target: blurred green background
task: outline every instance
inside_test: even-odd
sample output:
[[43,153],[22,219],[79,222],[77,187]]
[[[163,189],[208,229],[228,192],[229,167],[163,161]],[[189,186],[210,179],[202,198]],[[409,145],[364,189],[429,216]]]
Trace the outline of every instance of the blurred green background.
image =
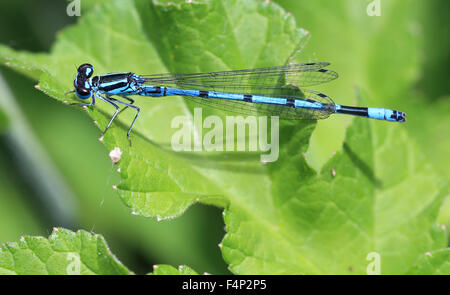
[[[37,235],[48,236],[54,226],[90,230],[103,235],[114,253],[124,264],[137,273],[150,272],[154,264],[186,264],[200,272],[228,273],[218,246],[224,234],[224,226],[220,210],[213,207],[195,205],[177,220],[161,222],[131,215],[112,188],[119,180],[103,145],[97,140],[100,131],[82,111],[60,104],[34,88],[35,82],[2,66],[0,70],[0,99],[7,100],[8,107],[3,110],[13,127],[0,138],[0,242],[18,240],[21,235]],[[310,31],[311,39],[297,59],[301,61],[329,61],[342,77],[323,89],[341,103],[354,104],[353,86],[361,87],[370,94],[379,88],[385,89],[383,96],[371,97],[371,106],[397,108],[408,113],[408,121],[405,125],[411,137],[446,179],[450,174],[450,110],[449,89],[450,85],[449,0],[417,1],[381,1],[382,16],[369,17],[363,8],[372,1],[336,0],[309,1],[305,0],[278,0],[280,5],[295,16],[298,26]],[[1,0],[0,5],[0,42],[18,50],[41,52],[49,50],[59,30],[76,22],[78,18],[66,16],[67,1],[49,0]],[[319,123],[306,157],[314,168],[319,169],[332,153],[340,148],[349,119],[335,118]],[[439,220],[450,228],[450,206],[447,201]],[[389,93],[389,83],[399,83],[403,83],[400,91]]]

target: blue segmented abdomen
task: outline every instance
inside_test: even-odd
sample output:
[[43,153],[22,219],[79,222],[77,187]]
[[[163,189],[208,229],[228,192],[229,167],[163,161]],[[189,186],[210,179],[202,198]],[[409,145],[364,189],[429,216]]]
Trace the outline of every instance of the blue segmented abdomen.
[[[301,99],[294,97],[275,97],[252,94],[229,93],[225,92],[184,89],[155,86],[144,86],[141,95],[148,96],[155,96],[178,95],[189,97],[193,97],[193,101],[216,107],[227,111],[238,112],[248,114],[277,115],[284,119],[322,119],[327,117],[333,113],[345,114],[370,118],[389,121],[404,122],[406,119],[404,113],[399,111],[381,108],[354,107],[339,105],[335,105],[329,97],[319,92],[311,91],[306,92],[306,97]],[[308,98],[312,97],[320,101]],[[220,104],[215,100],[221,100]]]
[[308,100],[273,97],[267,96],[255,95],[232,93],[228,93],[213,91],[207,91],[191,90],[171,88],[167,88],[165,95],[177,95],[197,97],[217,99],[222,99],[261,104],[269,104],[279,106],[299,108],[306,109],[319,110],[324,109],[324,104],[313,100]]
[[295,96],[279,97],[265,95],[212,91],[188,89],[171,88],[163,86],[157,86],[143,85],[139,94],[143,96],[183,96],[187,99],[200,104],[228,112],[246,115],[271,116],[277,116],[281,119],[290,120],[302,120],[307,119],[311,120],[324,119],[334,112],[334,104],[330,98],[318,92],[311,91],[306,94],[309,97],[313,97],[324,101],[323,103],[310,99],[296,98]]

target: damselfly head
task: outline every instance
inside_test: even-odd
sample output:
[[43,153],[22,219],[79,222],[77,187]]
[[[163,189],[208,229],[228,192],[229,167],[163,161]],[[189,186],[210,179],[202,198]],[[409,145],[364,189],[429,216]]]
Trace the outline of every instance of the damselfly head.
[[86,99],[90,97],[92,92],[90,81],[90,79],[83,75],[79,73],[75,79],[74,82],[74,90],[78,97],[82,99]]
[[86,79],[91,77],[93,73],[93,66],[90,64],[86,63],[79,66],[77,72],[78,70],[78,72],[77,76],[81,78],[86,78]]

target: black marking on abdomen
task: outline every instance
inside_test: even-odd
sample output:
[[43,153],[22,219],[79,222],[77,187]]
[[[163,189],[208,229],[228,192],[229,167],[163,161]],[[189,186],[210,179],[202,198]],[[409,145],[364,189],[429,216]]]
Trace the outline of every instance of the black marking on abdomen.
[[208,98],[209,96],[208,91],[199,91],[199,96],[202,97]]
[[252,97],[254,96],[246,94],[245,93],[243,100],[246,102],[252,102]]
[[291,107],[295,107],[295,99],[287,99],[286,102],[286,106]]
[[393,119],[397,119],[397,111],[395,110],[393,110],[393,112],[390,117],[391,118]]
[[340,113],[354,115],[365,117],[368,117],[368,108],[366,107],[357,107],[345,106],[341,106],[341,108],[336,110],[337,113]]

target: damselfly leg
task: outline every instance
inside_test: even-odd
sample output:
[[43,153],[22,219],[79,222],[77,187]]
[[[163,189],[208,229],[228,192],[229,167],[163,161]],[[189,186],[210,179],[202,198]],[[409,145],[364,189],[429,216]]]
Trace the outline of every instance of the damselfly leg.
[[94,95],[92,95],[91,102],[89,103],[72,103],[69,105],[74,105],[87,106],[91,106],[95,105],[95,99]]
[[[126,99],[130,102],[131,105],[135,104],[133,103],[136,101],[131,98],[127,96],[121,96]],[[126,106],[120,110],[118,115],[128,108],[128,106]]]
[[123,97],[131,101],[131,103],[129,104],[120,100],[114,98],[110,96],[107,96],[108,99],[115,102],[126,106],[120,111],[122,111],[128,107],[135,109],[137,113],[136,114],[133,120],[127,133],[127,137],[130,145],[131,147],[131,143],[130,134],[134,124],[136,121],[140,113],[140,108],[132,104],[133,102],[134,104],[134,100],[130,99],[131,98]]
[[110,104],[115,107],[116,110],[114,114],[107,125],[107,126],[103,132],[101,133],[102,137],[107,131],[111,125],[113,121],[118,114],[120,109],[118,105],[111,101],[107,98],[100,95],[100,94],[96,92],[95,91],[93,95],[102,100]]

